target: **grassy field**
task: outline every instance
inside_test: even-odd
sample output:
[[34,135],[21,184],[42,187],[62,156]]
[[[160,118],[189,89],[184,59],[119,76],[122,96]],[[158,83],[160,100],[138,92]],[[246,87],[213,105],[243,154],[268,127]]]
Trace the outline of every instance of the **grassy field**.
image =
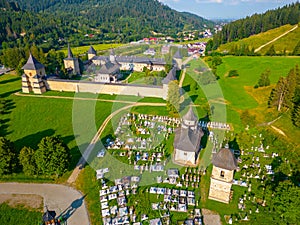
[[[111,111],[123,106],[125,104],[108,102],[92,101],[74,101],[71,99],[61,99],[39,98],[32,96],[17,96],[12,93],[20,90],[21,81],[20,78],[12,75],[5,75],[0,77],[0,95],[4,98],[10,101],[10,109],[8,113],[3,116],[4,125],[1,131],[1,135],[6,135],[7,138],[13,141],[18,151],[24,146],[29,146],[35,148],[42,138],[46,136],[56,135],[60,135],[71,150],[72,158],[70,170],[74,167],[81,156],[80,150],[85,149],[100,125],[111,112]],[[15,179],[27,180],[26,176],[21,179],[20,175],[15,175]],[[87,97],[84,93],[78,95],[78,97]],[[69,174],[67,172],[65,179]]]
[[0,218],[1,224],[14,225],[12,224],[32,225],[37,225],[41,224],[42,213],[37,211],[32,211],[27,209],[23,207],[19,207],[15,208],[11,207],[4,203],[0,205]]
[[[292,69],[295,65],[300,63],[300,57],[233,57],[230,56],[222,58],[223,62],[217,69],[217,73],[221,78],[219,82],[225,97],[226,101],[228,101],[230,105],[239,109],[246,109],[258,107],[258,103],[249,95],[247,93],[244,87],[247,86],[254,86],[258,81],[261,74],[267,69],[271,70],[270,78],[271,84],[277,83],[280,76],[286,76],[291,68]],[[238,71],[239,76],[235,78],[230,78],[226,76],[229,71],[234,69]]]
[[[93,45],[93,47],[97,52],[120,47],[121,46],[123,46],[123,44],[96,44],[98,45]],[[73,47],[71,45],[72,52],[74,55],[78,55],[87,53],[87,52],[90,47],[91,46],[87,46]],[[59,51],[62,52],[66,55],[67,55],[67,48],[63,49]]]
[[[244,45],[248,45],[250,49],[254,48],[255,49],[279,36],[289,30],[293,28],[294,26],[288,24],[268,31],[266,32],[251,36],[247,38],[241,40],[228,43],[221,45],[218,49],[219,52],[228,51],[230,51],[233,47],[235,45],[239,46]],[[298,41],[300,37],[300,29],[298,28],[292,32],[273,43],[275,47],[276,50],[280,52],[284,50],[285,47],[287,52],[292,52]],[[263,55],[270,47],[270,46],[266,46],[261,52]]]

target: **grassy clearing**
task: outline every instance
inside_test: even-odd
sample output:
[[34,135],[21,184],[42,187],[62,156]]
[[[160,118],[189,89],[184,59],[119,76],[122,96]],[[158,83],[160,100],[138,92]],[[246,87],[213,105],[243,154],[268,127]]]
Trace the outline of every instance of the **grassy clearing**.
[[[217,50],[221,52],[226,51],[230,51],[233,47],[235,45],[239,46],[243,45],[247,45],[251,48],[255,49],[259,47],[264,44],[265,44],[284,33],[289,30],[293,28],[293,26],[288,24],[288,25],[281,26],[281,27],[270,30],[266,32],[251,36],[247,38],[238,41],[227,43],[223,45],[221,45]],[[297,39],[295,44],[294,39],[290,39],[285,45],[287,47],[286,50],[290,52],[293,51],[293,46],[297,45],[298,40]],[[299,35],[298,32],[299,32],[299,28],[292,33],[296,33],[292,35]],[[268,45],[266,48],[268,49]]]
[[0,205],[0,214],[1,224],[14,224],[33,225],[37,225],[41,224],[42,213],[37,211],[29,210],[25,208],[20,206],[15,208],[16,207],[11,207],[4,203]]
[[[291,68],[300,63],[300,57],[237,57],[229,56],[222,58],[223,62],[217,69],[217,73],[221,78],[219,81],[221,87],[224,94],[225,99],[229,102],[229,104],[238,109],[245,109],[254,108],[258,106],[257,102],[249,95],[247,93],[244,87],[247,86],[253,86],[257,83],[260,76],[266,69],[270,69],[271,73],[270,78],[271,83],[273,84],[277,82],[280,76],[286,76]],[[240,75],[240,76],[236,78],[229,78],[224,76],[230,71],[236,69]]]

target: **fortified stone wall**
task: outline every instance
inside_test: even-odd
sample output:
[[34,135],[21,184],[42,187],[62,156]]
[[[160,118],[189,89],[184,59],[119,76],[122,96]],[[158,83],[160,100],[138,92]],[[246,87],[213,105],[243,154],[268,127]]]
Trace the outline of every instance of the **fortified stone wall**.
[[167,95],[167,90],[166,86],[162,87],[163,86],[153,86],[141,85],[119,84],[109,84],[94,82],[90,82],[74,81],[66,80],[48,79],[46,82],[47,89],[55,91],[83,92],[96,93],[106,94],[129,95],[145,97],[154,97],[161,98],[165,99]]

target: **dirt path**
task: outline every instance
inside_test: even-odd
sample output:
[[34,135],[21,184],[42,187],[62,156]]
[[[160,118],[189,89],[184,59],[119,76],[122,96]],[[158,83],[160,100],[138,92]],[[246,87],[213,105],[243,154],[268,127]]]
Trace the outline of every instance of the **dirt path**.
[[287,135],[280,129],[274,126],[271,126],[275,131],[284,136],[287,137]]
[[163,103],[141,103],[137,102],[139,103],[134,103],[127,106],[121,108],[111,113],[104,121],[91,141],[89,145],[86,149],[83,154],[72,173],[67,182],[70,184],[74,183],[76,180],[79,174],[86,163],[96,143],[99,139],[102,133],[109,122],[113,117],[122,111],[130,108],[136,106],[164,106],[167,104]]
[[204,224],[207,225],[222,225],[220,215],[215,212],[212,211],[207,209],[202,209],[202,213],[204,221]]
[[57,216],[63,213],[70,216],[66,223],[69,225],[89,225],[90,223],[88,213],[86,207],[82,194],[76,190],[70,187],[62,185],[52,184],[45,184],[23,183],[0,183],[0,195],[12,195],[16,194],[25,195],[40,195],[43,199],[43,205],[48,206],[49,210],[56,210]]
[[33,194],[0,194],[0,204],[5,203],[12,207],[17,207],[19,206],[24,207],[29,209],[42,210],[43,208],[43,199],[41,196]]
[[[181,78],[179,82],[179,87],[182,87],[184,79],[185,79],[186,69],[185,67],[183,70],[183,72]],[[185,64],[186,64],[193,59],[193,56],[188,57],[183,63],[183,66],[185,66]]]
[[296,25],[296,26],[289,30],[277,37],[265,44],[260,46],[259,48],[255,49],[254,53],[255,51],[255,53],[259,51],[266,46],[276,41],[282,37],[293,31],[298,28],[298,25]]

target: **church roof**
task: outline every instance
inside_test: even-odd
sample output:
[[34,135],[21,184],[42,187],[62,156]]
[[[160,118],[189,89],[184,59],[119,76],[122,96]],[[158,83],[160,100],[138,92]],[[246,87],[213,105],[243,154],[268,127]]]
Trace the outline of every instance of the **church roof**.
[[194,112],[192,108],[192,106],[190,106],[188,111],[182,118],[183,121],[198,121],[198,119]]
[[170,81],[177,80],[176,73],[176,69],[174,66],[169,72],[167,75],[162,81],[163,84],[168,84]]
[[47,210],[43,215],[43,220],[44,222],[48,222],[55,219],[56,214],[55,211],[49,211],[47,208]]
[[42,64],[30,53],[29,56],[27,63],[22,67],[22,69],[27,70],[36,70],[44,68],[44,65]]
[[177,128],[175,131],[174,148],[177,149],[184,151],[191,152],[198,152],[200,148],[200,145],[201,139],[203,135],[203,131],[199,128],[193,130],[189,128],[184,128],[180,127],[182,128]]
[[178,59],[182,59],[183,58],[181,54],[179,49],[178,49],[173,58]]
[[94,46],[90,46],[89,51],[88,49],[88,54],[95,54],[96,56],[96,50],[92,47]]
[[99,72],[101,74],[115,74],[120,68],[121,67],[117,64],[115,64],[108,60],[100,69]]
[[230,149],[226,148],[222,148],[219,152],[214,154],[212,160],[213,165],[217,167],[229,170],[235,170],[237,167],[237,161],[234,155]]

